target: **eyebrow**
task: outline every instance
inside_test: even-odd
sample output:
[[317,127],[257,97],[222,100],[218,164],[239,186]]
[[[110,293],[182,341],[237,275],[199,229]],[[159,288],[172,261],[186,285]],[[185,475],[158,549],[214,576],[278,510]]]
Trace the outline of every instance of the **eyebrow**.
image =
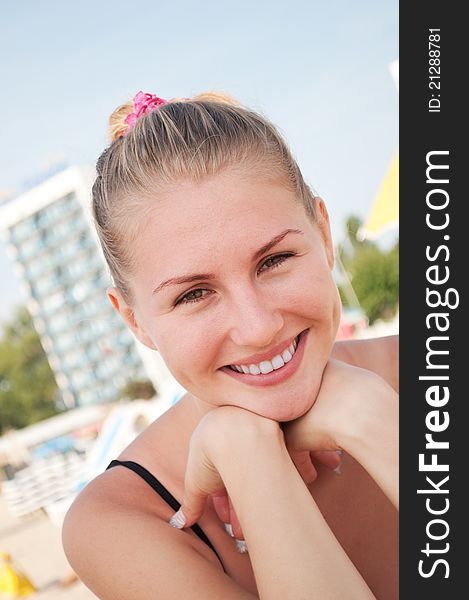
[[[192,283],[203,280],[208,281],[215,279],[215,275],[210,273],[202,273],[198,274],[184,275],[167,279],[161,283],[153,290],[152,294],[156,294],[165,288],[169,286],[179,285],[187,283]],[[264,254],[274,247],[290,233],[294,233],[303,235],[303,231],[296,229],[287,229],[282,232],[273,238],[254,253],[253,259],[257,260]]]

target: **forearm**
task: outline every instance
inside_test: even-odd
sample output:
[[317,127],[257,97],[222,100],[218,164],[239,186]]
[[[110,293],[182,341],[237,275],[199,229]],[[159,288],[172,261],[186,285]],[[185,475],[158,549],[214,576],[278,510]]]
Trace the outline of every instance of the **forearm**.
[[370,474],[393,503],[398,507],[398,395],[382,378],[368,370],[350,366],[338,361],[331,360],[325,369],[319,393],[313,406],[305,415],[284,425],[284,429],[288,447],[298,450],[333,450],[342,448],[354,457]]
[[283,598],[318,598],[326,600],[330,598],[373,598],[370,590],[334,536],[290,459],[280,430],[277,436],[272,435],[268,439],[258,435],[255,446],[237,448],[237,462],[232,461],[231,455],[224,451],[217,461],[217,465],[238,515],[247,542],[261,600]]

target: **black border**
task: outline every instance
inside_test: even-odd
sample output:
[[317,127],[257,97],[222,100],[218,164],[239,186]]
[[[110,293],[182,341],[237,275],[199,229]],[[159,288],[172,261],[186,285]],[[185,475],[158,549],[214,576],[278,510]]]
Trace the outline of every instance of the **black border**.
[[[466,478],[464,439],[469,437],[464,410],[469,398],[464,374],[469,371],[469,359],[465,353],[469,330],[466,311],[467,299],[469,220],[464,217],[467,193],[464,189],[465,159],[469,154],[469,136],[464,136],[467,128],[464,88],[468,70],[465,66],[467,25],[463,18],[461,3],[429,0],[425,3],[400,3],[400,272],[401,280],[400,317],[401,405],[400,430],[400,598],[446,599],[468,597],[465,581],[469,568],[464,562],[467,552],[464,531],[464,514],[467,502],[463,490]],[[449,260],[438,259],[437,264],[450,266],[449,286],[459,290],[459,307],[448,311],[450,320],[448,349],[449,377],[450,400],[444,410],[449,412],[450,426],[438,439],[450,441],[449,449],[439,451],[439,462],[449,462],[448,481],[450,508],[444,516],[449,526],[449,536],[439,544],[449,542],[448,553],[431,556],[446,559],[449,565],[449,577],[445,579],[446,569],[441,564],[430,578],[422,578],[418,571],[419,560],[426,559],[426,570],[432,561],[420,552],[427,542],[426,526],[431,517],[425,507],[426,496],[417,494],[417,490],[425,487],[425,473],[419,472],[418,455],[425,451],[426,415],[432,408],[426,403],[425,392],[429,384],[417,378],[426,372],[426,342],[430,334],[424,319],[430,311],[426,302],[426,271],[430,264],[425,255],[426,246],[436,247],[445,242],[450,250]],[[431,150],[449,150],[449,184],[444,186],[450,195],[449,213],[450,224],[444,232],[432,231],[425,223],[427,210],[426,155]],[[427,105],[433,91],[429,89],[429,28],[441,28],[440,87],[441,112],[430,113]],[[442,473],[435,473],[435,481],[441,479]],[[443,233],[451,237],[443,242]]]

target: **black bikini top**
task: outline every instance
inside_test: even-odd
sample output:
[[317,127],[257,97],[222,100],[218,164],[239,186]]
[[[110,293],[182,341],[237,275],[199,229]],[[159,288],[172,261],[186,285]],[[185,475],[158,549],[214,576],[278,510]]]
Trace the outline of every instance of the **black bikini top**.
[[[172,495],[150,472],[138,463],[131,461],[125,461],[113,460],[106,469],[116,466],[123,466],[128,468],[144,479],[165,502],[176,512],[181,506],[179,502]],[[223,567],[223,563],[214,547],[199,525],[195,524],[191,528],[194,533],[214,552]]]

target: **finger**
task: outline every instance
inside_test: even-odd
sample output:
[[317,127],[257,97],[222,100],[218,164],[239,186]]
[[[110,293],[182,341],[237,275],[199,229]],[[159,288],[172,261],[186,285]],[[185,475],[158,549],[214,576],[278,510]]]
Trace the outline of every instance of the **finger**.
[[224,488],[222,491],[215,493],[211,495],[213,505],[219,519],[224,523],[230,523],[230,511],[227,491]]
[[341,459],[340,453],[339,455],[337,451],[315,451],[311,453],[312,459],[333,470],[337,468],[340,465]]
[[169,522],[172,527],[179,529],[191,526],[196,523],[203,513],[204,512],[207,498],[207,493],[200,490],[190,490],[186,488],[183,500],[180,508],[171,518]]
[[184,494],[180,509],[172,516],[169,522],[171,526],[180,529],[194,525],[202,515],[205,510],[206,503],[208,496],[222,490],[207,491],[187,482],[186,483]]
[[315,481],[317,477],[317,470],[312,462],[311,457],[309,451],[301,451],[289,449],[290,456],[304,482],[307,484],[309,484]]
[[202,515],[205,509],[206,502],[209,495],[223,491],[224,485],[222,480],[219,474],[207,458],[196,451],[189,453],[189,457],[186,469],[184,485],[184,493],[181,507],[169,521],[170,525],[179,529],[192,526]]
[[238,518],[234,507],[231,501],[228,496],[230,512],[230,521],[232,528],[234,538],[238,540],[244,540],[244,535]]

